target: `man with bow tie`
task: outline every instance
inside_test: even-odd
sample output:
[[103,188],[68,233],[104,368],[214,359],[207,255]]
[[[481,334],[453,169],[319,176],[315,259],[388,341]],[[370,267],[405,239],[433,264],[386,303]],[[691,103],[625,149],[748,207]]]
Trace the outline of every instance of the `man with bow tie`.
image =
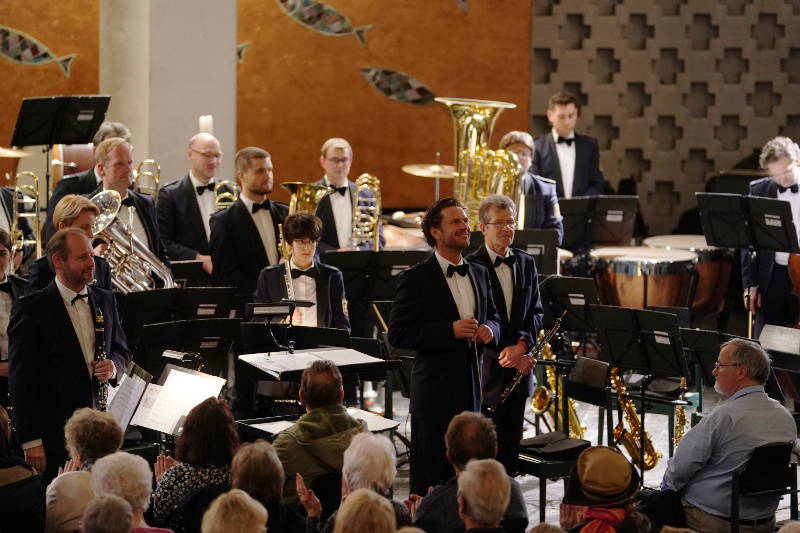
[[[27,462],[45,474],[46,480],[54,477],[67,458],[64,442],[64,424],[78,407],[98,407],[100,384],[106,382],[115,386],[117,377],[121,377],[132,357],[127,345],[112,291],[87,285],[93,279],[95,265],[90,241],[79,228],[60,229],[48,242],[47,256],[57,277],[46,287],[14,302],[8,328],[9,350],[9,384],[17,431]],[[100,315],[104,318],[101,334],[96,326]],[[101,361],[100,352],[105,352],[107,358]]]
[[[788,268],[789,253],[757,250],[753,257],[746,251],[741,252],[745,307],[755,315],[754,335],[757,339],[759,334],[765,324],[794,327],[798,318],[798,296],[793,293]],[[759,160],[760,166],[768,172],[769,176],[750,182],[749,195],[780,199],[790,203],[795,229],[800,228],[800,193],[798,193],[798,183],[800,179],[800,147],[788,137],[776,137],[766,143],[761,152]]]
[[434,203],[423,216],[422,227],[426,240],[435,250],[429,259],[410,268],[399,275],[395,291],[388,333],[390,343],[395,347],[416,351],[410,387],[411,443],[411,493],[425,495],[429,486],[440,484],[452,476],[452,469],[445,456],[444,434],[451,419],[462,411],[481,411],[479,359],[484,346],[494,347],[501,336],[500,320],[494,303],[487,269],[482,265],[464,260],[462,253],[469,245],[470,231],[465,208],[455,198],[443,198]]
[[558,198],[569,198],[583,196],[597,196],[603,193],[604,177],[600,168],[598,144],[595,138],[575,133],[575,128],[579,112],[577,101],[573,95],[565,92],[558,92],[550,97],[548,104],[547,117],[552,126],[552,131],[535,140],[535,156],[531,168],[532,173],[556,181]]
[[187,150],[187,155],[190,165],[190,170],[184,177],[169,183],[160,188],[158,196],[158,220],[169,257],[173,260],[202,260],[204,272],[210,276],[213,270],[210,252],[210,218],[216,211],[214,188],[223,156],[219,142],[213,135],[206,133],[198,133],[191,138]]
[[211,217],[211,256],[214,267],[212,275],[216,285],[236,287],[240,293],[253,294],[259,274],[264,267],[277,264],[280,259],[278,226],[288,214],[288,206],[267,199],[273,188],[273,164],[269,153],[258,147],[245,147],[235,155],[236,176],[241,188],[239,198],[227,208]]
[[[493,419],[497,430],[498,444],[497,460],[502,463],[511,476],[517,471],[517,459],[522,436],[525,405],[533,384],[530,373],[536,361],[528,355],[535,343],[538,332],[541,328],[543,312],[538,287],[538,276],[534,258],[521,250],[511,249],[515,231],[516,212],[514,202],[508,197],[501,195],[492,195],[483,199],[479,206],[480,231],[484,234],[485,244],[467,258],[482,265],[488,270],[493,299],[500,318],[501,335],[497,340],[496,347],[488,347],[484,349],[482,361],[482,389],[484,406],[497,406]],[[528,375],[502,406],[497,403],[502,392],[513,380],[518,370]]]

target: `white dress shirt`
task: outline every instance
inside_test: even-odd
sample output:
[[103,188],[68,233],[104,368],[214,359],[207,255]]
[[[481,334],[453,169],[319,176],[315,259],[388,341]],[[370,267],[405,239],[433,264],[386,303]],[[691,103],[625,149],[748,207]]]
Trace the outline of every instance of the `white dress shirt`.
[[279,260],[275,235],[275,227],[273,223],[271,212],[269,210],[261,209],[256,213],[252,212],[254,202],[244,195],[240,195],[240,198],[253,219],[258,231],[267,256],[269,265],[277,264]]
[[569,147],[566,143],[557,143],[559,135],[553,130],[552,132],[553,140],[556,145],[556,150],[558,158],[565,198],[571,198],[573,193],[574,177],[576,158],[576,146],[574,141],[575,137],[574,132],[570,133],[566,138],[574,140]]
[[[494,267],[496,275],[497,275],[500,283],[504,299],[505,307],[507,312],[506,316],[510,318],[513,295],[514,273],[511,267],[504,263],[502,263],[498,266]],[[489,255],[490,261],[493,265],[497,257],[501,257],[485,244],[486,249]],[[511,256],[511,250],[508,249],[505,256],[502,256],[503,258]]]
[[[12,303],[12,298],[10,294],[0,290],[0,362],[4,362],[8,361],[8,340],[7,329],[9,322]],[[3,274],[3,277],[0,281],[1,284],[9,281],[7,275]]]
[[460,263],[455,264],[444,258],[436,251],[435,256],[442,270],[453,298],[457,306],[459,313],[461,319],[470,318],[475,318],[475,292],[469,275],[462,276],[456,273],[451,277],[447,278],[447,270],[449,265],[459,266],[464,263],[463,256]]
[[[292,283],[296,300],[304,300],[313,302],[315,305],[308,307],[297,307],[300,312],[303,326],[317,327],[317,306],[316,279],[308,276],[301,276],[297,278],[292,278]],[[304,271],[309,270],[314,268],[314,262],[306,269],[301,269],[295,265],[290,259],[290,268]]]
[[[197,193],[197,187],[206,186],[200,180],[195,177],[190,170],[189,175],[193,187],[194,193],[203,223],[207,239],[210,239],[210,218],[215,212],[215,201],[213,192],[207,190],[200,194]],[[213,184],[215,180],[212,180],[208,183]]]
[[78,339],[87,366],[87,370],[90,376],[94,373],[91,363],[94,359],[95,349],[95,342],[94,319],[91,308],[87,297],[80,298],[72,303],[73,298],[78,294],[87,294],[87,288],[85,285],[81,292],[77,293],[62,284],[60,280],[56,277],[55,282],[64,303],[74,330]]
[[[335,192],[329,195],[339,246],[343,248],[351,245],[353,208],[350,190],[348,181],[344,182],[347,189],[344,195]],[[326,185],[334,187],[325,175],[324,181]]]
[[[794,222],[796,232],[800,226],[800,192],[796,193],[792,193],[790,189],[788,189],[784,192],[777,191],[777,198],[780,200],[788,201],[791,206],[792,218]],[[784,252],[775,252],[775,263],[779,265],[788,265],[788,253]],[[800,238],[800,233],[797,234]]]

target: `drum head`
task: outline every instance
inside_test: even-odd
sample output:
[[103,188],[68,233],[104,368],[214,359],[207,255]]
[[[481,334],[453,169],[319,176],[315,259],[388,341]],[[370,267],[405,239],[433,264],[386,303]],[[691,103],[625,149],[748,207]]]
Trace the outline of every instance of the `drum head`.
[[732,250],[708,245],[704,235],[679,235],[664,235],[649,237],[643,241],[645,246],[675,250],[687,250],[697,253],[699,261],[711,261],[718,260],[728,257],[732,254]]

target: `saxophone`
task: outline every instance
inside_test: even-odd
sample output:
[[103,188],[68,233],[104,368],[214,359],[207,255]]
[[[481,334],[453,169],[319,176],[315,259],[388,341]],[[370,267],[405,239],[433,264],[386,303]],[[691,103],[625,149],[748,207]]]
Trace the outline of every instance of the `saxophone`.
[[[534,413],[538,415],[542,415],[547,414],[554,428],[558,411],[553,395],[556,388],[556,372],[552,366],[547,365],[545,369],[546,380],[548,387],[540,386],[536,388],[531,399],[531,408]],[[569,398],[568,405],[569,437],[577,439],[583,439],[586,426],[581,424],[577,412],[576,402]],[[549,343],[544,345],[541,355],[541,360],[555,360],[556,358]],[[562,418],[560,416],[558,427],[562,428],[566,427]],[[563,391],[563,384],[561,390]]]
[[630,432],[625,428],[622,419],[615,428],[613,436],[615,444],[623,444],[635,466],[641,464],[641,439],[644,438],[644,449],[645,455],[643,465],[645,470],[651,470],[655,467],[662,455],[654,446],[646,429],[643,435],[641,425],[634,403],[628,395],[618,368],[613,367],[610,372],[610,380],[617,393],[617,400],[622,409],[625,421],[630,427]]
[[[673,442],[674,446],[677,447],[684,434],[687,420],[686,419],[686,409],[681,406],[676,408],[675,413],[675,424]],[[687,388],[687,379],[681,376],[679,384],[680,392],[678,399],[681,400],[685,400],[685,395]]]

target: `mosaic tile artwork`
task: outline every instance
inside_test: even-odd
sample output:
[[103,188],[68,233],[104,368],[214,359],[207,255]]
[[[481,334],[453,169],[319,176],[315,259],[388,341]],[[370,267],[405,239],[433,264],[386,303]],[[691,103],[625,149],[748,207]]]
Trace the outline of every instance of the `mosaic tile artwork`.
[[71,64],[75,57],[74,53],[61,57],[56,56],[49,48],[33,37],[21,31],[5,26],[0,25],[0,56],[16,63],[28,66],[45,64],[55,62],[66,77],[70,78]]
[[332,7],[324,3],[311,0],[275,0],[285,13],[298,23],[318,33],[329,36],[345,36],[352,35],[364,46],[366,46],[366,32],[371,29],[372,25],[354,27],[349,18]]
[[370,67],[363,67],[360,69],[366,81],[374,88],[385,96],[396,101],[414,104],[428,104],[432,103],[435,97],[434,93],[426,86],[421,82],[403,72],[393,70]]

